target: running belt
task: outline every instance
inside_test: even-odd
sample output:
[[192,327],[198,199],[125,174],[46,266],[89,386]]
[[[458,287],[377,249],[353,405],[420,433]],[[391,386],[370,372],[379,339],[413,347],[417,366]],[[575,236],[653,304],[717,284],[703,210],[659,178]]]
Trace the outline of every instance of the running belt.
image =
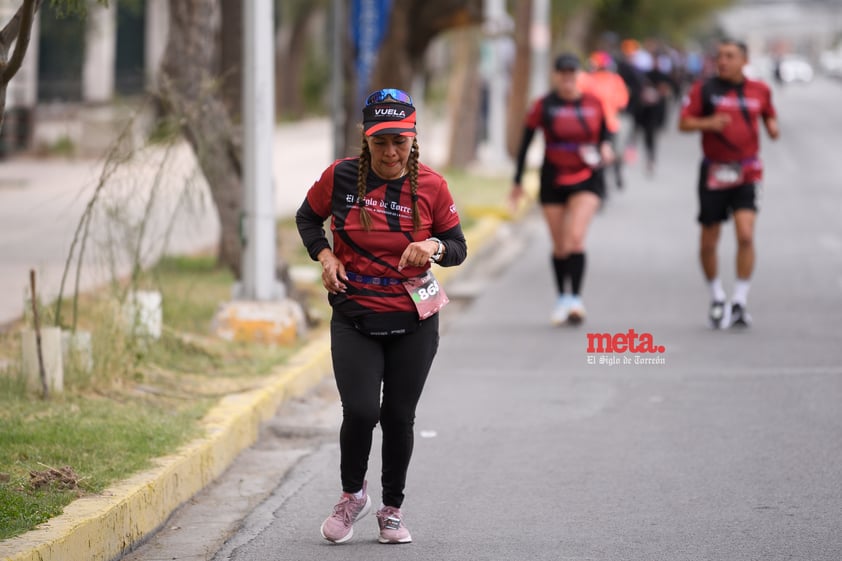
[[389,277],[379,277],[364,275],[346,271],[346,275],[348,279],[354,282],[365,284],[384,286],[396,285],[401,284],[404,279]]

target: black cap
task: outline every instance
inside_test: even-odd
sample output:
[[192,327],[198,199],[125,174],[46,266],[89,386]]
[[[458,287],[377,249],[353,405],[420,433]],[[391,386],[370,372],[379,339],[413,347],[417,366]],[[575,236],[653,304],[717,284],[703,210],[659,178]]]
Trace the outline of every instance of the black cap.
[[414,106],[405,103],[393,102],[384,102],[365,106],[363,110],[363,125],[364,131],[367,136],[386,134],[394,134],[411,137],[416,136],[416,112]]
[[554,67],[556,71],[565,71],[578,70],[580,67],[580,63],[579,59],[575,54],[569,53],[563,53],[556,58]]

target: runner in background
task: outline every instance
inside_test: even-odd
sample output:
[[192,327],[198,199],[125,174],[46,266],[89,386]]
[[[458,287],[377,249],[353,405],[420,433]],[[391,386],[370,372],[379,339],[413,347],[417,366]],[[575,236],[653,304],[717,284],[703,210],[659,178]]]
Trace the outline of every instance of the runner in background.
[[[713,328],[736,326],[748,327],[751,323],[751,317],[746,309],[751,277],[755,263],[754,231],[763,167],[758,155],[760,146],[758,119],[762,119],[767,132],[772,139],[779,138],[779,127],[769,88],[765,83],[747,78],[742,71],[748,60],[747,46],[742,42],[728,39],[720,41],[716,57],[717,76],[694,84],[684,102],[678,129],[687,132],[701,131],[703,158],[700,169],[698,188],[700,207],[698,219],[701,225],[700,260],[711,298],[709,317]],[[718,273],[717,245],[719,240],[721,223],[728,219],[729,214],[733,214],[737,239],[736,279],[730,309],[726,306],[726,295]]]
[[602,167],[612,163],[614,156],[601,101],[591,94],[582,92],[577,84],[580,61],[575,54],[565,53],[556,58],[552,91],[533,103],[526,117],[524,131],[518,154],[510,201],[516,207],[523,194],[521,181],[525,166],[526,154],[537,128],[543,129],[545,149],[540,182],[540,203],[552,240],[552,265],[557,287],[557,299],[550,320],[555,325],[581,323],[585,317],[585,308],[581,296],[586,263],[585,248],[586,234],[593,217],[599,208],[605,190]]
[[620,49],[614,58],[617,73],[624,81],[628,92],[629,98],[627,106],[620,116],[622,137],[619,142],[623,148],[622,157],[625,164],[634,164],[637,160],[637,152],[635,140],[635,116],[640,109],[640,99],[644,78],[643,74],[632,62],[632,57],[639,48],[639,43],[634,39],[629,38],[623,40],[620,45]]
[[[578,78],[579,88],[584,92],[593,94],[602,102],[607,128],[611,135],[615,155],[622,153],[624,146],[618,145],[622,141],[620,113],[629,105],[629,92],[625,82],[615,71],[615,66],[612,58],[606,51],[594,51],[589,58],[590,73],[580,72]],[[622,159],[616,157],[611,167],[614,169],[615,183],[619,190],[623,187],[622,166]],[[606,185],[606,197],[609,192]]]
[[668,101],[676,90],[672,80],[665,70],[669,71],[667,60],[658,56],[656,43],[650,40],[645,48],[641,48],[632,55],[632,62],[642,74],[643,78],[638,109],[635,114],[635,127],[636,133],[642,133],[644,140],[646,173],[650,176],[654,174],[657,158],[657,138],[664,126],[667,118]]

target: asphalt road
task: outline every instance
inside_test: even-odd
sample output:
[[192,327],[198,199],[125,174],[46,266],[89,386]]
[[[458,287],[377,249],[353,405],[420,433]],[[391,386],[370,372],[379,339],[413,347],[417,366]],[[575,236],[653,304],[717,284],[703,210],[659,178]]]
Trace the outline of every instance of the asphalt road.
[[[472,301],[442,311],[446,323],[439,352],[418,412],[416,446],[403,510],[415,543],[402,546],[378,545],[375,518],[362,519],[350,544],[335,546],[319,537],[319,526],[339,496],[337,431],[339,407],[329,381],[312,404],[313,434],[285,475],[263,489],[265,498],[222,531],[190,518],[192,506],[182,509],[165,531],[126,559],[299,560],[535,560],[618,561],[781,560],[838,561],[842,556],[842,232],[841,83],[821,82],[776,92],[783,138],[775,144],[763,139],[767,181],[757,232],[758,262],[749,304],[756,325],[745,331],[712,331],[706,324],[708,297],[698,263],[695,188],[699,137],[668,131],[662,139],[659,167],[652,179],[633,166],[626,191],[614,194],[591,228],[585,295],[589,318],[580,328],[551,328],[548,321],[553,301],[548,239],[539,215],[532,214],[502,237],[487,261],[469,271],[452,293]],[[628,333],[631,328],[665,348],[661,364],[635,364],[635,353],[588,354],[587,333]],[[733,284],[734,231],[730,224],[723,231],[720,261],[727,291]],[[371,498],[379,499],[379,454],[376,440],[369,475]],[[224,512],[227,499],[198,497],[194,504]],[[243,482],[243,463],[226,473],[225,480]],[[619,365],[598,364],[601,356],[619,359]]]

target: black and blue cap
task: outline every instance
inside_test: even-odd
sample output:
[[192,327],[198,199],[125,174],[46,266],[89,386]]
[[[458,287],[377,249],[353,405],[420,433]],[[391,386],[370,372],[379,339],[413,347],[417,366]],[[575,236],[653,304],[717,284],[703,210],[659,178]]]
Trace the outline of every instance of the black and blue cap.
[[366,100],[366,104],[363,110],[363,125],[364,133],[368,136],[387,134],[394,134],[404,136],[416,136],[416,113],[411,96],[402,90],[390,88],[373,91]]

